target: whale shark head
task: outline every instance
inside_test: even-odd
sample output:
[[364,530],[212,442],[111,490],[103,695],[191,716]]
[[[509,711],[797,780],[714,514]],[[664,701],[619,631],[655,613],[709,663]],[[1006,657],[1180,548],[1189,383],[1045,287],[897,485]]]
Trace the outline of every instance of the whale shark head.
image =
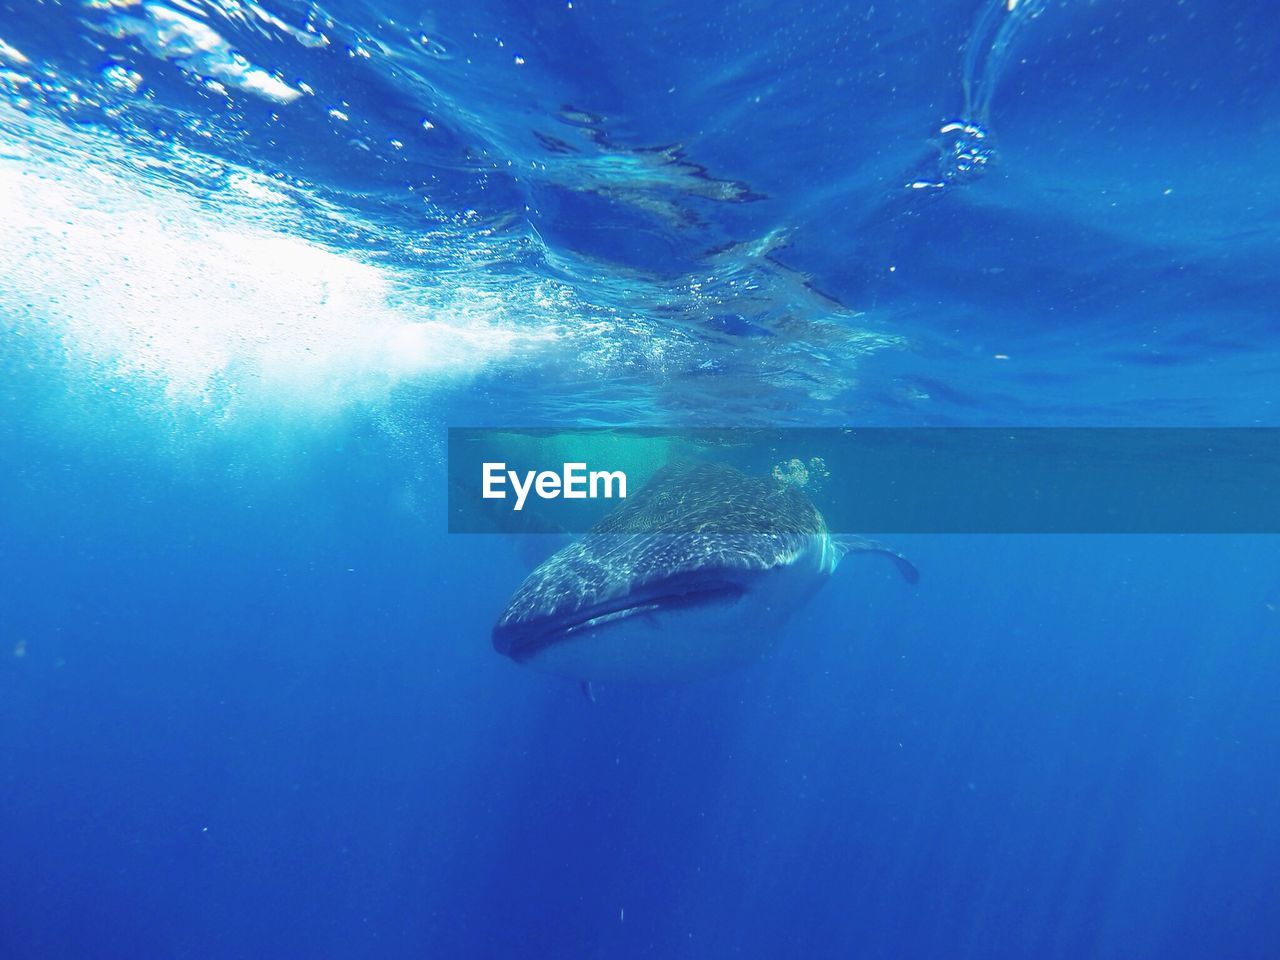
[[538,566],[515,592],[492,632],[494,649],[523,665],[580,680],[677,680],[715,673],[760,656],[777,640],[789,615],[817,591],[851,548],[889,553],[912,580],[915,568],[877,543],[832,537],[820,512],[798,488],[769,478],[752,478],[734,469],[711,463],[663,468],[637,493],[583,536]]

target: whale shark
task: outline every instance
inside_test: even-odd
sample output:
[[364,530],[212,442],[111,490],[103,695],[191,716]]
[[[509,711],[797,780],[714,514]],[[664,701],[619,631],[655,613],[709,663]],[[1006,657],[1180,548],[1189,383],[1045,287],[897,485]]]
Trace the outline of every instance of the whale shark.
[[888,558],[909,583],[918,581],[918,571],[906,558],[882,543],[858,537],[832,535],[820,511],[798,486],[770,477],[751,477],[732,467],[710,463],[682,463],[663,467],[639,490],[582,536],[545,560],[519,585],[491,632],[494,649],[523,666],[580,681],[590,694],[590,682],[635,681],[670,682],[717,674],[762,657],[778,643],[789,618],[820,590],[847,555],[863,552]]

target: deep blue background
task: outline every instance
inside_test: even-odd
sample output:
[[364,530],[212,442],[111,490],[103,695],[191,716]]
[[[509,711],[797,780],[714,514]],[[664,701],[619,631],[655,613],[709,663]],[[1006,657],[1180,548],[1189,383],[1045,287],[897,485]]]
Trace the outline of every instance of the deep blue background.
[[[322,50],[287,42],[237,4],[190,3],[254,62],[317,91],[294,108],[209,93],[178,66],[103,30],[103,10],[0,0],[0,37],[30,58],[45,87],[7,88],[0,123],[7,148],[27,111],[115,139],[130,158],[175,145],[292,182],[374,227],[346,252],[423,265],[423,284],[449,285],[472,270],[567,283],[617,324],[613,364],[534,356],[456,383],[407,383],[374,403],[303,415],[271,405],[170,409],[163,388],[91,366],[28,313],[0,318],[0,950],[2,958],[496,957],[1273,958],[1280,954],[1280,564],[1274,539],[1255,537],[894,537],[923,573],[914,590],[872,560],[851,561],[799,619],[775,657],[729,677],[672,688],[604,687],[592,705],[570,684],[521,670],[489,649],[489,628],[526,569],[511,539],[445,535],[443,447],[447,425],[648,423],[1276,425],[1280,43],[1266,3],[1045,3],[998,66],[990,116],[965,118],[961,55],[982,4],[460,3],[443,8],[349,0],[323,13],[294,0],[269,4],[289,24],[317,23],[334,41]],[[926,196],[904,184],[941,173],[937,129],[954,118],[982,120],[994,149],[989,173]],[[126,108],[88,96],[113,62],[144,73],[143,97]],[[854,313],[903,347],[851,357],[836,334]],[[441,225],[483,235],[410,257],[402,244]],[[673,359],[657,365],[639,355],[670,340]],[[856,483],[840,477],[824,495],[856,497]]]
[[723,679],[670,688],[603,687],[594,706],[572,684],[525,672],[489,651],[486,633],[523,569],[508,538],[445,536],[439,512],[407,510],[377,434],[356,428],[248,462],[244,477],[225,477],[226,448],[146,476],[119,464],[131,436],[120,418],[111,445],[55,446],[48,436],[4,438],[26,469],[4,475],[3,619],[6,641],[27,640],[25,656],[0,658],[3,943],[8,956],[677,956],[1272,957],[1280,930],[1273,880],[1280,847],[1276,669],[1280,669],[1280,571],[1272,539],[1255,537],[896,537],[924,574],[914,590],[871,558],[848,563],[807,611],[775,658]]

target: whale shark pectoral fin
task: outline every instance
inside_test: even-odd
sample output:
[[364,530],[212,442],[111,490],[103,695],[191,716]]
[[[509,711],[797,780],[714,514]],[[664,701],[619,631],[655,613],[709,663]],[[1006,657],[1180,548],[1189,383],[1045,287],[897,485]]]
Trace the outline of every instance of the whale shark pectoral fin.
[[919,583],[919,572],[915,566],[901,554],[881,542],[855,536],[839,535],[832,538],[841,558],[850,553],[873,553],[882,555],[891,560],[905,581],[912,584]]

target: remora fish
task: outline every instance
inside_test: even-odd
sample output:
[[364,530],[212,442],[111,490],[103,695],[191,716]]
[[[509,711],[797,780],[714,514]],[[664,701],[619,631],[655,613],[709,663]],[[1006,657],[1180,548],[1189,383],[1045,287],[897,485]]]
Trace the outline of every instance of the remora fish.
[[908,582],[917,582],[918,572],[905,558],[877,541],[831,535],[820,512],[799,488],[768,478],[753,478],[726,466],[698,464],[663,468],[640,490],[586,534],[539,565],[515,592],[492,632],[496,651],[532,668],[582,681],[670,681],[717,673],[761,656],[776,642],[789,615],[810,599],[851,551],[887,555]]

